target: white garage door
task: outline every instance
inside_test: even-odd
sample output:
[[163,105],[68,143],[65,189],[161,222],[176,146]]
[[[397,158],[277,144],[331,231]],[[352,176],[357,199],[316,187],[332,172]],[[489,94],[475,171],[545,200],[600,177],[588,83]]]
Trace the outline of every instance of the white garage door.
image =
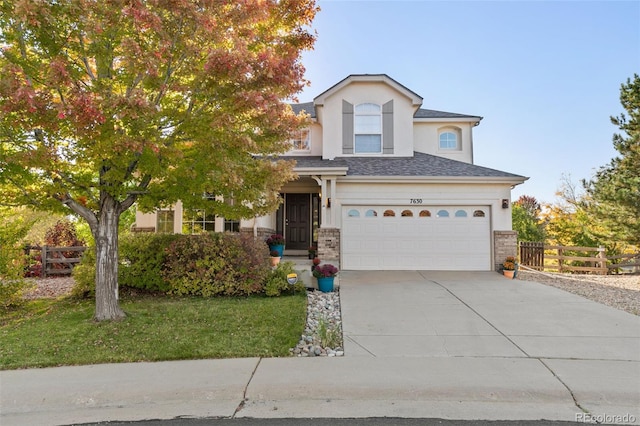
[[343,206],[342,219],[342,269],[351,270],[491,270],[490,210],[488,206],[425,206],[413,207],[391,206]]

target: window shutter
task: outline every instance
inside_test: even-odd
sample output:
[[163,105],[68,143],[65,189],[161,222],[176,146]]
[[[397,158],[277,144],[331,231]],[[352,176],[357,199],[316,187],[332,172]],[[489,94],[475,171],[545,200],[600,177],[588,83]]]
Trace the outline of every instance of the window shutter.
[[354,145],[354,111],[353,104],[348,103],[347,101],[343,100],[342,103],[342,150],[343,154],[353,154],[354,150],[353,143]]
[[393,100],[392,100],[382,105],[383,135],[383,154],[393,154],[394,150],[393,135]]

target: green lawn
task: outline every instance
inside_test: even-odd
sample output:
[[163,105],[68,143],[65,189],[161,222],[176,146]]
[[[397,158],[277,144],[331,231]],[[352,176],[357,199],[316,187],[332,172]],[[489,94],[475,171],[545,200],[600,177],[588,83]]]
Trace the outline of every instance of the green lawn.
[[223,298],[158,297],[140,296],[121,300],[121,306],[129,316],[120,322],[97,323],[93,321],[94,302],[87,300],[34,300],[18,310],[0,313],[0,369],[9,369],[105,363],[213,358],[289,356],[289,348],[296,345],[304,329],[306,317],[306,296],[302,293],[294,296],[273,297]]

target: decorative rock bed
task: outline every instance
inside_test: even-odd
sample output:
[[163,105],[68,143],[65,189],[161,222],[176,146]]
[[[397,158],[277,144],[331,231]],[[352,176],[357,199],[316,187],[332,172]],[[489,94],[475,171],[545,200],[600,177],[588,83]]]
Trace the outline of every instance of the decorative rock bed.
[[341,320],[341,312],[339,292],[336,291],[324,293],[319,291],[314,291],[308,290],[307,295],[308,302],[307,309],[307,320],[304,332],[295,348],[289,349],[293,356],[304,357],[326,356],[331,357],[340,356],[344,356]]

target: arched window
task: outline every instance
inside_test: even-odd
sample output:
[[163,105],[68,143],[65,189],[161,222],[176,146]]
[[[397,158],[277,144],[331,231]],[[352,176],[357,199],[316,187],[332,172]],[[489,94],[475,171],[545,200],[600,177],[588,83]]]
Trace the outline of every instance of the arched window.
[[383,216],[386,217],[395,217],[395,213],[394,211],[389,209],[390,210],[385,210]]
[[449,213],[448,211],[443,209],[444,210],[439,210],[437,213],[437,217],[441,218],[442,217],[449,217]]
[[455,217],[467,217],[467,212],[464,210],[457,210],[455,213]]
[[485,212],[481,210],[475,210],[473,214],[473,217],[485,217]]
[[461,150],[461,145],[460,141],[461,139],[461,134],[459,128],[454,128],[449,127],[439,130],[439,150]]
[[431,217],[431,212],[428,210],[421,210],[419,214],[420,217]]
[[365,217],[377,217],[377,212],[375,210],[369,209],[371,210],[367,210],[365,214]]
[[404,217],[413,217],[413,212],[410,210],[404,210],[401,212],[401,216]]
[[382,153],[382,110],[379,105],[371,103],[364,103],[355,106],[354,113],[354,133],[355,137],[354,144],[354,153]]
[[359,211],[355,209],[351,209],[350,211],[349,209],[348,216],[351,217],[358,217],[360,216],[360,212]]

